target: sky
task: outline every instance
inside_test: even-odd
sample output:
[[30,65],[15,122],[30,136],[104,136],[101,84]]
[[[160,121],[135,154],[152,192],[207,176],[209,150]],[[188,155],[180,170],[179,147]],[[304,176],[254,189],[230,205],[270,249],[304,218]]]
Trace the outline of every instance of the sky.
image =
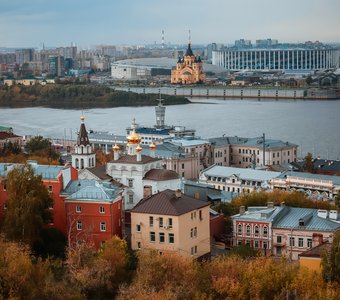
[[0,0],[0,47],[29,47],[42,48],[43,43],[46,47],[65,46],[75,44],[79,47],[87,48],[98,44],[119,45],[125,44],[132,45],[139,45],[161,43],[161,34],[164,29],[166,43],[177,44],[184,44],[188,42],[188,30],[191,29],[191,40],[193,44],[207,44],[213,42],[225,44],[232,44],[236,40],[242,38],[251,40],[271,38],[284,42],[304,42],[308,40],[326,42],[340,42],[340,0],[203,0],[79,0]]

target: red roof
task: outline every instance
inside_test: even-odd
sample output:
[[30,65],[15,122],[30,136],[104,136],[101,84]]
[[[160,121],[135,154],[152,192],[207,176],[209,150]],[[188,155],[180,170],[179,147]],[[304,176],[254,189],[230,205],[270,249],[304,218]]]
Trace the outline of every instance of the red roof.
[[22,137],[15,134],[5,131],[0,131],[0,140],[3,140],[11,138],[20,138]]

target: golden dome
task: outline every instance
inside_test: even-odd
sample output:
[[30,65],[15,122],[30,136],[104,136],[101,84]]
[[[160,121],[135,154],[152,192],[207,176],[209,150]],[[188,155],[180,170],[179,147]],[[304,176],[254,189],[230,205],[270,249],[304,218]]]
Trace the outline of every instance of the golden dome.
[[113,151],[119,151],[120,149],[120,147],[116,144],[112,147]]
[[142,149],[139,144],[136,148],[136,152],[139,153],[143,150]]
[[85,118],[83,113],[82,112],[81,118],[80,118],[83,123]]
[[139,144],[141,140],[140,136],[136,133],[134,129],[133,130],[129,136],[127,138],[129,144]]

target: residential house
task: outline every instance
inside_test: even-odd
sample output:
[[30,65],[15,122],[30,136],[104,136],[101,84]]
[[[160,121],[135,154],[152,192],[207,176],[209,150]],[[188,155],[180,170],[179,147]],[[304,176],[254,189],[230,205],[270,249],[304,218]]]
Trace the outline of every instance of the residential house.
[[175,191],[168,189],[141,200],[131,211],[131,246],[133,250],[146,249],[157,250],[160,254],[164,254],[174,252],[187,257],[199,258],[209,256],[210,252],[210,214],[209,209],[210,203],[192,198],[182,194],[180,190]]

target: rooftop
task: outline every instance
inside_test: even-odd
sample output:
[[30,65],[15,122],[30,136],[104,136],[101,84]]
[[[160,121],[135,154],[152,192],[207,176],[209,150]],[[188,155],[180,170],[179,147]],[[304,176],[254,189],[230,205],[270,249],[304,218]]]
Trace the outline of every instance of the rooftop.
[[179,175],[175,171],[163,169],[151,169],[145,174],[143,179],[158,181],[162,181],[169,180],[179,179]]
[[192,198],[185,195],[181,193],[181,197],[176,197],[175,191],[167,189],[141,201],[130,211],[133,213],[146,213],[153,214],[166,215],[179,216],[190,212],[194,210],[202,208],[210,205],[210,203]]
[[262,181],[268,181],[281,175],[281,173],[279,172],[268,171],[251,169],[243,168],[239,168],[219,166],[214,165],[214,166],[208,168],[202,171],[202,172],[205,176],[216,177],[225,177],[236,176],[241,179],[245,180]]
[[189,138],[172,138],[166,139],[166,141],[175,145],[186,147],[198,146],[199,145],[209,144],[211,143],[207,140],[200,139],[191,137]]
[[65,200],[99,201],[102,202],[112,202],[118,195],[120,189],[108,182],[92,180],[73,180],[68,183],[65,189],[61,193],[69,196]]
[[123,155],[119,157],[118,160],[113,160],[108,163],[116,163],[135,164],[145,164],[162,160],[159,158],[155,158],[150,156],[144,155],[142,155],[141,160],[142,161],[137,161],[137,155]]
[[332,175],[317,174],[304,172],[295,172],[287,171],[281,174],[277,177],[283,179],[287,179],[287,177],[296,177],[306,179],[318,180],[329,181],[333,182],[333,184],[338,185],[340,185],[340,176]]

